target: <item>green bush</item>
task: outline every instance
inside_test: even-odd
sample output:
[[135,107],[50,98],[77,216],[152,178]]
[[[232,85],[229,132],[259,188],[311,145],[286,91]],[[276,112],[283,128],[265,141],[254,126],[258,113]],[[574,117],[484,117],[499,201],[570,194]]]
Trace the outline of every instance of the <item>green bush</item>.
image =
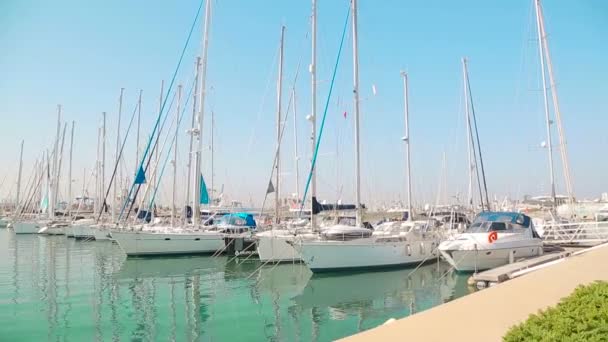
[[580,286],[570,295],[562,300],[556,306],[532,315],[522,324],[512,327],[504,337],[504,341],[510,342],[521,341],[608,341],[608,282],[598,282],[585,286]]

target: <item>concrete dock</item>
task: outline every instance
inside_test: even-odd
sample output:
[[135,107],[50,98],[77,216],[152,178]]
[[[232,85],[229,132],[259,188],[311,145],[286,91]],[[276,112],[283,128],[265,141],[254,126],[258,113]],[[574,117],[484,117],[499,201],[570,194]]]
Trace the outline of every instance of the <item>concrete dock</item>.
[[525,275],[419,313],[343,339],[350,342],[371,341],[500,341],[510,327],[526,320],[529,315],[547,307],[556,305],[561,299],[571,294],[577,286],[599,280],[608,281],[608,243],[585,251],[580,251],[549,266]]

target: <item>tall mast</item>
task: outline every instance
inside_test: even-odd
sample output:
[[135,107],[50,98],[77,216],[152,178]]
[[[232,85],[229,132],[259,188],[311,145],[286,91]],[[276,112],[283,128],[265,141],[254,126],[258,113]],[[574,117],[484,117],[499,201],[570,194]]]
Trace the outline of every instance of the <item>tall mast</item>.
[[17,187],[15,203],[15,210],[14,214],[16,215],[19,207],[20,207],[20,196],[21,184],[22,176],[23,156],[24,140],[22,140],[20,150],[20,155],[17,182]]
[[556,201],[556,194],[555,181],[553,157],[551,130],[551,123],[549,109],[547,89],[545,70],[545,62],[543,42],[543,32],[540,9],[540,0],[536,0],[535,4],[539,45],[539,53],[541,72],[543,92],[543,98],[547,135],[547,146],[551,187],[552,207],[555,211]]
[[410,145],[409,122],[409,109],[408,86],[408,76],[406,72],[400,72],[403,78],[404,94],[404,107],[405,129],[405,136],[402,138],[406,145],[406,167],[407,189],[407,201],[408,217],[408,221],[411,221],[413,216],[411,194],[411,176],[410,153]]
[[62,107],[63,106],[59,105],[57,107],[57,126],[56,137],[54,145],[53,154],[53,160],[51,172],[49,172],[51,177],[50,182],[51,182],[50,191],[51,192],[49,200],[49,217],[52,218],[54,217],[54,213],[57,196],[57,171],[58,167],[57,162],[60,135],[61,127],[60,128]]
[[276,122],[277,128],[276,154],[275,177],[275,222],[278,223],[280,222],[280,155],[281,126],[281,112],[282,90],[283,57],[284,49],[284,36],[285,26],[281,26],[281,31],[279,52],[279,65],[277,83],[277,124]]
[[[102,146],[101,151],[102,149],[101,164],[101,176],[100,174],[101,179],[100,184],[101,184],[99,194],[100,198],[105,192],[105,162],[106,128],[106,112],[103,112],[102,115],[103,119],[102,128]],[[103,213],[103,210],[107,208],[105,203],[105,199],[102,199],[104,202],[102,202],[101,213]]]
[[[154,171],[152,173],[152,187],[148,187],[148,189],[154,189],[158,187],[157,176],[157,172],[159,164],[159,157],[160,157],[158,148],[154,149],[155,163]],[[164,80],[161,80],[161,84],[159,98],[159,118],[162,113],[164,97]],[[149,208],[150,213],[150,217],[153,219],[155,216],[155,212],[154,208]],[[157,136],[157,141],[160,140],[160,129]],[[144,198],[142,198],[142,204],[146,203]],[[146,193],[150,193],[147,189]]]
[[358,49],[357,4],[357,0],[352,0],[352,16],[353,62],[353,85],[354,103],[355,125],[355,150],[356,188],[356,226],[361,228],[362,222],[362,209],[361,202],[360,179],[360,123],[359,100],[359,72]]
[[181,108],[182,89],[182,85],[180,83],[177,90],[177,107],[175,127],[174,149],[173,170],[173,179],[172,202],[172,208],[171,225],[175,226],[177,215],[176,199],[177,177],[177,166],[178,146],[178,142],[179,128]]
[[208,45],[211,14],[211,0],[207,0],[206,4],[205,21],[204,23],[202,61],[201,80],[201,85],[199,91],[199,98],[198,133],[198,147],[196,153],[194,179],[195,187],[194,191],[193,216],[193,221],[197,226],[200,222],[200,204],[201,196],[200,192],[201,184],[201,174],[202,140],[203,124],[206,87],[206,73],[208,49]]
[[140,132],[141,120],[142,96],[143,90],[140,89],[139,93],[138,102],[137,124],[136,137],[136,141],[135,170],[135,174],[139,173],[138,172],[138,168],[140,164],[139,158],[140,152]]
[[312,46],[311,63],[309,69],[311,76],[311,119],[312,123],[311,136],[311,196],[312,199],[311,204],[311,227],[313,231],[316,231],[316,217],[312,209],[312,204],[316,199],[317,192],[316,185],[316,172],[314,162],[312,159],[316,148],[316,124],[317,120],[316,113],[316,98],[317,94],[316,87],[316,50],[317,28],[317,13],[316,0],[312,0],[311,36]]
[[65,137],[66,132],[67,128],[67,123],[68,122],[64,123],[64,127],[62,133],[61,143],[59,151],[59,159],[57,168],[57,172],[55,176],[55,197],[56,201],[54,205],[55,208],[57,205],[57,196],[58,198],[60,179],[62,166],[63,156]]
[[296,198],[299,198],[300,193],[299,184],[299,165],[298,146],[297,123],[296,95],[295,86],[292,90],[293,106],[294,140],[294,150],[295,172],[295,182]]
[[214,116],[214,111],[212,111],[211,114],[211,135],[210,137],[211,141],[210,146],[211,154],[210,158],[211,168],[210,182],[211,186],[211,190],[209,193],[209,205],[213,205],[214,185],[214,129],[215,125]]
[[67,203],[68,205],[67,210],[69,216],[71,214],[72,196],[72,176],[73,154],[73,147],[74,133],[75,121],[72,121],[71,130],[70,146],[69,159],[68,181],[68,192],[67,197],[68,199]]
[[[190,203],[190,192],[192,191],[196,192],[196,190],[191,190],[191,179],[193,172],[192,168],[193,152],[193,146],[196,120],[197,112],[197,104],[199,73],[200,66],[201,62],[201,58],[197,56],[195,64],[195,69],[194,86],[192,106],[192,118],[190,128],[188,131],[190,135],[189,147],[188,149],[187,172],[186,195],[185,201],[186,205]],[[184,215],[186,221],[188,216]],[[197,186],[195,184],[194,188]],[[196,181],[193,183],[196,184]]]
[[[99,202],[100,198],[99,192],[100,184],[100,173],[101,167],[100,163],[101,135],[101,127],[97,126],[97,142],[96,159],[94,175],[95,176],[94,197],[95,198],[94,203],[94,213],[96,217],[101,211],[101,206],[104,205]],[[84,192],[84,185],[83,183],[83,194]]]
[[468,165],[467,169],[468,173],[468,185],[467,200],[467,204],[473,210],[473,176],[474,168],[472,152],[472,139],[470,119],[469,99],[468,90],[468,84],[467,80],[468,76],[467,65],[467,59],[463,57],[462,59],[464,91],[465,117],[465,123],[467,135],[467,145]]
[[[118,116],[117,127],[115,156],[115,160],[117,171],[120,175],[120,168],[118,165],[120,161],[119,157],[120,153],[120,130],[121,126],[122,106],[124,91],[125,88],[121,88],[120,92],[119,103]],[[114,181],[113,188],[112,203],[111,214],[112,218],[112,222],[116,222],[116,215],[117,193],[117,187],[119,183],[118,181]],[[118,176],[117,179],[120,180],[120,176]]]
[[[53,198],[52,193],[49,197],[49,193],[51,192],[52,184],[51,163],[49,153],[47,149],[46,155],[46,185],[47,189],[46,193],[47,203],[47,214],[49,219],[52,219],[54,216],[54,208],[52,204],[53,203],[52,198]],[[43,173],[44,171],[45,169],[43,169]],[[43,176],[44,178],[44,173]]]
[[549,77],[552,97],[559,137],[560,145],[560,152],[567,191],[570,203],[574,203],[574,194],[570,172],[568,154],[564,130],[562,124],[561,115],[556,84],[554,77],[553,69],[549,49],[547,37],[545,29],[544,20],[540,0],[537,3],[537,8],[542,36],[542,42],[544,49],[546,61]]

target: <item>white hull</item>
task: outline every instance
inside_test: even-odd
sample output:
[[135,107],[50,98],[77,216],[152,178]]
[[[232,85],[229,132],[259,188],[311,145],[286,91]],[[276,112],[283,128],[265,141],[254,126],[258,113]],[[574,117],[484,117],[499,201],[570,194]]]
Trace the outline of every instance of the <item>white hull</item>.
[[9,219],[5,218],[0,218],[0,228],[7,228],[9,224]]
[[95,240],[101,241],[106,240],[111,240],[111,233],[109,229],[102,226],[94,226],[96,227],[92,227],[93,234],[95,238]]
[[[442,255],[457,271],[466,272],[475,272],[494,268],[508,264],[512,260],[514,261],[518,259],[542,255],[543,251],[542,242],[526,246],[512,247],[472,250],[441,250]],[[509,254],[514,253],[512,258]]]
[[60,226],[62,227],[54,227],[50,226],[52,227],[45,227],[39,230],[41,231],[37,232],[44,235],[65,235],[65,231],[71,227],[67,226],[69,227]]
[[302,259],[313,272],[317,272],[358,269],[375,268],[404,267],[418,264],[424,261],[434,260],[437,255],[436,247],[439,242],[433,239],[412,241],[378,242],[376,238],[366,238],[348,241],[306,241],[295,245],[300,251]]
[[265,262],[272,262],[276,263],[281,262],[292,262],[301,261],[301,257],[299,252],[289,242],[293,243],[295,239],[294,235],[266,234],[257,234],[257,250],[260,261]]
[[88,225],[73,225],[72,228],[73,237],[79,239],[94,239],[95,237],[93,229]]
[[214,253],[218,250],[224,248],[224,242],[223,235],[218,233],[163,233],[143,232],[121,231],[112,231],[111,236],[128,256],[147,255],[165,255],[188,254],[197,254]]
[[14,222],[12,225],[13,231],[14,229],[15,234],[37,234],[38,232],[42,227],[42,225],[35,221],[22,221],[20,222]]

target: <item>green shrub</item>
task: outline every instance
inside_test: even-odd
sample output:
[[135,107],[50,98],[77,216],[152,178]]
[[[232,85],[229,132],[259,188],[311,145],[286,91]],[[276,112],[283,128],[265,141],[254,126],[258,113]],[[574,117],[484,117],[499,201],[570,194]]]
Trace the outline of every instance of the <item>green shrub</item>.
[[580,286],[570,295],[562,300],[556,306],[532,315],[523,323],[511,328],[504,337],[504,341],[510,342],[521,341],[608,341],[608,282],[598,282],[585,286]]

